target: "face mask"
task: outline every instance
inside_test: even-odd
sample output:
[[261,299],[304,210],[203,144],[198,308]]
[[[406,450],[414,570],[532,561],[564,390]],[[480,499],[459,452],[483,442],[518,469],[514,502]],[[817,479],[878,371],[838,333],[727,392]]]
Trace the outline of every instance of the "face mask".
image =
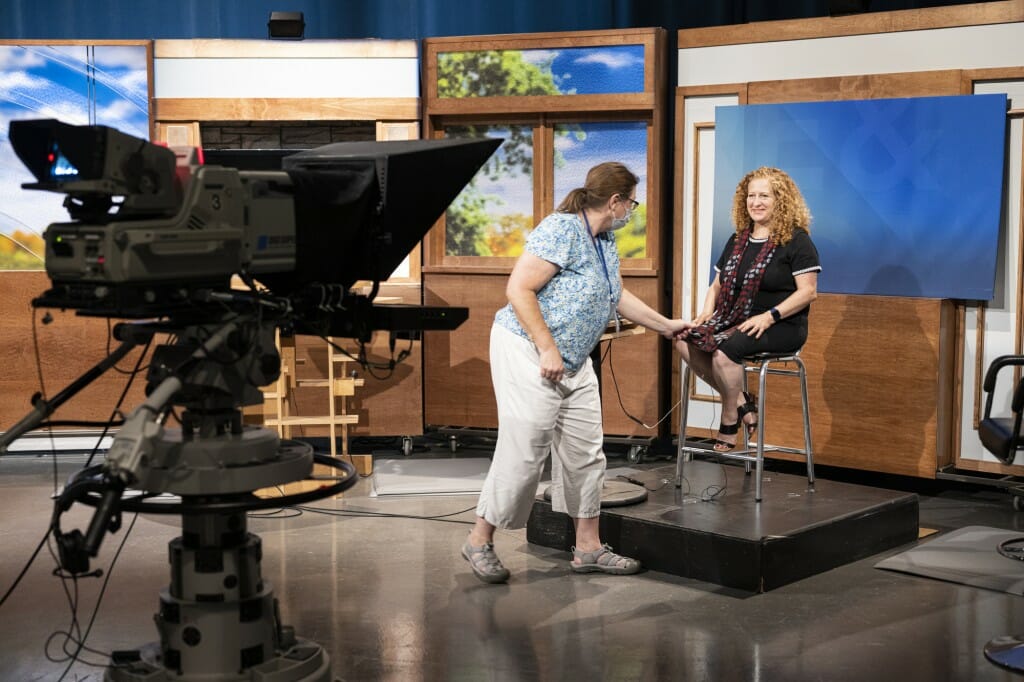
[[613,217],[611,228],[612,231],[619,230],[623,228],[628,224],[631,219],[632,215],[632,208],[626,210],[625,215],[621,218],[617,218]]

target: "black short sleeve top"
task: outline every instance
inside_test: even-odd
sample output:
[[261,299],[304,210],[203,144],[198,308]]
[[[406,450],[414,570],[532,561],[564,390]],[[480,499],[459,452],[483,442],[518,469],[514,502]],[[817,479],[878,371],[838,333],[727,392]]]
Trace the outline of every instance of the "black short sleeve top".
[[[796,290],[795,276],[804,273],[822,271],[818,253],[808,233],[801,229],[797,229],[789,243],[777,247],[762,279],[760,287],[754,299],[751,314],[759,314],[776,306]],[[737,282],[741,282],[743,275],[749,268],[760,247],[766,240],[758,240],[751,238],[738,266],[739,270]],[[727,242],[715,267],[720,276],[735,242],[736,237],[734,233]],[[806,318],[810,310],[808,306],[786,319],[797,320]]]

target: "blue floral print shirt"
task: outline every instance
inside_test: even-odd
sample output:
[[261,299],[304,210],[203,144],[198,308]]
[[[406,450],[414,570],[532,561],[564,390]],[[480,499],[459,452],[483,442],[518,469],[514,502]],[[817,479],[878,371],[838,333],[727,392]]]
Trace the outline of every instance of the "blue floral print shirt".
[[[579,214],[553,213],[542,220],[527,238],[524,250],[559,267],[559,271],[538,293],[540,310],[560,352],[568,373],[575,373],[582,367],[615,313],[622,293],[619,258],[614,233],[607,231],[593,240]],[[497,312],[494,322],[525,338],[529,338],[509,303]]]

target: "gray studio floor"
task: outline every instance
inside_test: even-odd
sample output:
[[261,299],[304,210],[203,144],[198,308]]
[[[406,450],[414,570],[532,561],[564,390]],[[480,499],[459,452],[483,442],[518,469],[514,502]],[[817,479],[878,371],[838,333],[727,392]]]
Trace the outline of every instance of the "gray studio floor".
[[[570,574],[565,553],[527,545],[524,531],[499,533],[496,546],[514,576],[507,586],[479,584],[458,552],[472,517],[473,496],[372,497],[368,479],[340,499],[315,503],[327,509],[421,516],[445,516],[442,521],[376,516],[330,516],[308,513],[290,518],[253,518],[249,528],[263,538],[263,572],[279,596],[283,618],[301,636],[326,646],[336,680],[824,680],[829,682],[879,680],[1008,680],[1016,677],[989,664],[980,652],[992,636],[1024,632],[1024,600],[1008,594],[875,569],[873,565],[896,549],[759,595],[734,593],[714,585],[652,572],[626,577]],[[139,517],[115,567],[89,638],[88,661],[102,662],[102,652],[133,648],[157,638],[153,618],[158,592],[168,581],[167,543],[179,533],[174,517]],[[45,550],[0,612],[0,681],[58,680],[68,664],[48,661],[44,646],[52,633],[69,627],[69,609],[50,557]],[[6,591],[40,540],[49,517],[54,468],[50,459],[23,455],[0,458],[0,591]],[[950,484],[929,486],[921,495],[921,525],[943,531],[974,525],[1024,530],[1024,513],[1015,513],[1005,492]],[[82,581],[79,620],[86,627],[102,580]],[[98,679],[98,669],[78,662],[64,680]],[[124,536],[124,530],[105,541],[99,564],[105,567]],[[83,463],[81,457],[61,457],[59,480]],[[87,509],[65,521],[65,528],[87,521]],[[48,655],[61,657],[59,640],[53,639]]]

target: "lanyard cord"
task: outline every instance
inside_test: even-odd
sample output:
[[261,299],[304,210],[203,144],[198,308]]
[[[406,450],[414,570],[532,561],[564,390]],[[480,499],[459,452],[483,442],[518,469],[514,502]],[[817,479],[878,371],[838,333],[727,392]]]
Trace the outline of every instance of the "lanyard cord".
[[597,237],[593,233],[586,215],[585,209],[581,209],[581,213],[589,235],[590,235],[597,251],[609,288],[609,300],[613,300],[613,288],[605,259],[603,254],[603,250]]

